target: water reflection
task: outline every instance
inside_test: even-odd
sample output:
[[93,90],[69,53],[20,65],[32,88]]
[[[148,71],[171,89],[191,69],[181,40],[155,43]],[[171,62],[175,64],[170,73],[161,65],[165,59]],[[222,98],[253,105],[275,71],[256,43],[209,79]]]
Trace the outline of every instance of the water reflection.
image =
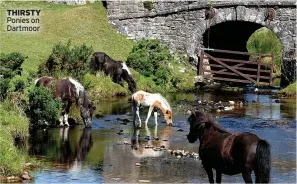
[[54,162],[61,163],[65,163],[65,169],[69,169],[74,166],[77,167],[82,164],[89,152],[93,145],[92,135],[91,128],[84,128],[77,142],[77,138],[79,133],[79,127],[71,128],[67,127],[63,127],[59,129],[58,133],[58,137],[54,128],[51,130],[37,131],[33,134],[32,134],[30,142],[31,142],[30,154],[42,156],[46,156],[46,157]]
[[172,135],[172,131],[171,127],[167,126],[165,127],[161,133],[160,137],[158,137],[158,126],[154,124],[153,133],[152,135],[151,131],[147,125],[144,128],[145,132],[141,135],[140,133],[140,129],[134,128],[133,133],[131,137],[131,143],[132,153],[135,157],[139,158],[150,157],[158,157],[165,153],[159,149],[161,146],[165,148],[169,148],[170,146],[168,139],[170,139]]
[[[73,127],[61,129],[49,129],[32,134],[30,154],[43,158],[53,164],[50,169],[39,172],[35,175],[36,182],[48,183],[59,182],[77,182],[81,183],[94,182],[138,182],[142,179],[154,182],[208,182],[207,176],[199,161],[189,158],[177,158],[165,152],[155,151],[151,149],[145,149],[145,145],[152,147],[159,147],[163,145],[168,149],[180,149],[197,152],[199,143],[189,144],[186,138],[188,131],[187,115],[183,111],[188,108],[193,108],[197,100],[228,101],[244,101],[245,107],[232,111],[217,113],[213,113],[217,118],[218,123],[227,130],[233,132],[252,132],[269,141],[272,147],[272,182],[296,182],[295,172],[296,152],[296,137],[295,132],[296,128],[295,115],[296,107],[295,100],[289,101],[281,99],[280,104],[266,95],[242,94],[235,95],[217,94],[169,94],[165,96],[173,106],[174,118],[174,126],[170,127],[160,122],[158,126],[154,126],[153,120],[141,129],[134,129],[131,116],[127,115],[131,110],[131,105],[126,97],[113,102],[105,102],[99,105],[99,113],[106,116],[94,121],[92,130],[79,127]],[[223,182],[243,182],[242,176],[223,176]],[[274,122],[283,120],[290,122],[285,125],[279,125]],[[147,110],[142,110],[141,118],[146,118]],[[129,119],[125,125],[119,119]],[[123,145],[123,140],[131,143],[131,145]],[[141,163],[141,167],[136,167],[134,163]],[[119,130],[124,134],[118,135]]]

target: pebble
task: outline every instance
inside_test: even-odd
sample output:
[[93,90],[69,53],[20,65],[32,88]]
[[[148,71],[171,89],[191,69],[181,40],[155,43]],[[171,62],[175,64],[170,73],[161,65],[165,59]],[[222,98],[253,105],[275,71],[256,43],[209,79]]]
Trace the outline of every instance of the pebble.
[[131,143],[127,141],[123,141],[123,144],[127,145],[131,145]]
[[138,167],[142,165],[140,163],[136,163],[135,166],[139,166]]
[[140,183],[149,183],[151,181],[149,180],[139,180]]
[[10,176],[8,177],[7,178],[8,182],[20,182],[22,179],[19,177],[14,176]]
[[168,150],[168,152],[169,152],[173,155],[179,157],[187,157],[198,158],[199,156],[199,154],[194,152],[190,153],[189,151],[181,150]]
[[33,167],[34,165],[33,164],[29,162],[30,163],[25,163],[25,167]]

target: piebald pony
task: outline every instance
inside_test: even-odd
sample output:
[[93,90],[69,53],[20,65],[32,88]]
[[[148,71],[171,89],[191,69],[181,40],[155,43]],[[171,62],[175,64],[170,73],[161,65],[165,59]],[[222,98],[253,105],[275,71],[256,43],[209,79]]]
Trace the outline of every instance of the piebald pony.
[[[132,103],[133,107],[134,115],[133,123],[135,124],[136,117],[136,113],[139,119],[139,127],[141,127],[141,120],[139,114],[139,109],[140,105],[147,106],[149,106],[149,109],[147,117],[145,121],[146,126],[154,108],[159,109],[162,111],[165,120],[168,125],[172,126],[173,122],[172,121],[172,111],[171,107],[167,101],[161,94],[157,93],[150,93],[143,91],[138,91],[132,95]],[[154,114],[155,118],[155,122],[156,126],[158,124],[157,119],[157,113],[155,110]]]

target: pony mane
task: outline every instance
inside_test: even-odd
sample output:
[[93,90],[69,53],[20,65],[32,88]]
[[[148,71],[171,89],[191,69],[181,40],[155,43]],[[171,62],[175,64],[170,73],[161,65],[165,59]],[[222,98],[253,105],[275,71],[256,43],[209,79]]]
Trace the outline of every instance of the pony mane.
[[166,110],[168,110],[172,111],[171,107],[167,100],[159,93],[155,94],[158,95],[160,99],[161,104],[163,105]]
[[85,91],[84,87],[77,81],[72,78],[68,78],[71,83],[75,86],[77,95],[78,97],[81,91],[82,92],[84,93]]
[[47,78],[52,79],[52,77],[47,76],[44,76],[40,77],[35,80],[34,81],[35,86],[39,80],[43,78]]
[[200,125],[204,124],[203,128],[207,127],[211,127],[215,130],[222,133],[229,133],[229,132],[225,130],[216,123],[216,121],[213,116],[204,112],[200,110],[196,111],[194,116],[198,119],[193,123],[198,124],[198,121]]
[[131,73],[129,69],[125,63],[123,62],[122,61],[123,69],[127,71],[130,76],[131,74]]

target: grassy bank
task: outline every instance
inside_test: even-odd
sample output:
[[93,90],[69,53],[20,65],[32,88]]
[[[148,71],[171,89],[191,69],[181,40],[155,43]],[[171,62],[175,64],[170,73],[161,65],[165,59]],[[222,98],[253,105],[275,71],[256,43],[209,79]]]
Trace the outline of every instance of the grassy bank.
[[25,163],[35,161],[30,158],[27,154],[17,149],[14,144],[15,139],[22,141],[28,138],[29,134],[28,131],[29,125],[29,121],[27,117],[26,117],[21,109],[12,103],[12,101],[7,100],[3,103],[0,103],[0,145],[1,149],[0,150],[0,176],[21,175],[26,168]]
[[[66,42],[70,39],[74,45],[79,45],[85,43],[92,46],[95,51],[103,51],[115,59],[120,60],[125,60],[129,53],[134,42],[126,39],[124,35],[117,34],[116,30],[110,27],[107,20],[106,11],[101,2],[90,4],[83,6],[73,6],[61,4],[55,4],[43,2],[1,2],[1,25],[1,40],[0,44],[1,52],[10,52],[17,51],[28,57],[22,67],[23,67],[25,73],[31,70],[37,70],[39,64],[47,59],[51,52],[53,46],[59,42]],[[7,9],[24,9],[28,8],[32,9],[32,8],[41,10],[41,21],[40,19],[41,32],[37,33],[20,33],[6,32],[6,27],[5,18]]]
[[[135,43],[131,40],[127,40],[125,36],[118,34],[116,30],[109,25],[106,14],[106,10],[103,6],[101,2],[79,6],[72,6],[61,4],[55,4],[43,2],[2,2],[1,7],[1,16],[6,17],[6,9],[30,8],[34,7],[41,10],[41,32],[37,33],[14,33],[5,31],[6,27],[5,19],[1,19],[2,28],[1,29],[1,41],[0,43],[1,51],[6,53],[16,51],[28,57],[22,65],[23,71],[23,77],[26,77],[30,70],[36,72],[39,64],[45,61],[51,53],[53,46],[59,42],[65,43],[70,39],[73,45],[80,45],[84,43],[92,47],[94,51],[103,51],[116,60],[120,60],[125,61]],[[85,85],[91,84],[94,88],[89,88],[90,92],[95,95],[93,99],[104,98],[109,98],[112,96],[120,96],[130,94],[127,90],[122,88],[118,85],[113,83],[109,78],[99,74],[96,79],[94,76],[86,75],[84,81],[80,81]],[[174,68],[173,72],[176,76],[181,78],[184,83],[180,82],[178,89],[184,90],[188,90],[193,87],[193,76],[196,74],[189,67],[182,64],[173,64]],[[137,82],[138,89],[156,92],[172,91],[172,86],[160,87],[155,85],[151,78],[146,78],[142,76],[137,72],[133,70],[132,74]],[[186,67],[187,69],[185,74],[177,72],[181,67]]]
[[285,93],[289,95],[296,95],[296,89],[297,85],[296,87],[296,82],[295,82],[291,84],[285,88],[280,91],[281,93]]

